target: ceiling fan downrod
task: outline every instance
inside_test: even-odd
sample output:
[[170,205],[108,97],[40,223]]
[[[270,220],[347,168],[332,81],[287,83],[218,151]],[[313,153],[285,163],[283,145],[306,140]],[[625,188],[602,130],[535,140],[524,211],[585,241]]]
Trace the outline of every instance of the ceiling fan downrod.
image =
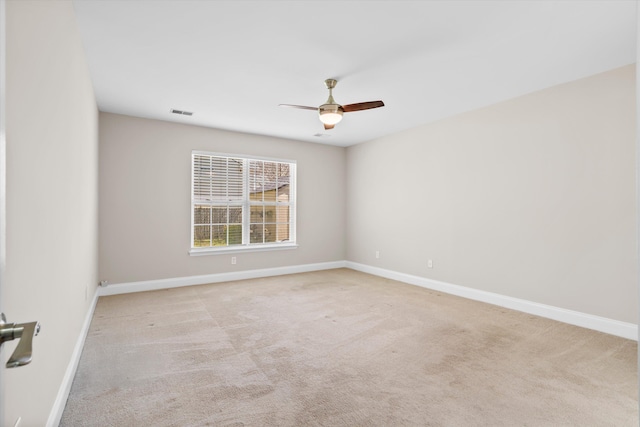
[[332,95],[332,91],[335,87],[337,83],[337,80],[333,79],[327,79],[326,78],[325,83],[326,86],[329,91],[329,96],[326,103],[324,104],[337,104],[334,99]]

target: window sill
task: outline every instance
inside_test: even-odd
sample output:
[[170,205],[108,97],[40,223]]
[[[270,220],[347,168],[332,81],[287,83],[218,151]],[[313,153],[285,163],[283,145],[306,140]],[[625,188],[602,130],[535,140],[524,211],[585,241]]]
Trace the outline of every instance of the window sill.
[[284,250],[297,249],[298,245],[294,243],[289,243],[285,244],[269,244],[253,246],[240,246],[217,248],[193,248],[189,250],[189,256],[202,256],[224,254],[235,253],[258,252],[267,251]]

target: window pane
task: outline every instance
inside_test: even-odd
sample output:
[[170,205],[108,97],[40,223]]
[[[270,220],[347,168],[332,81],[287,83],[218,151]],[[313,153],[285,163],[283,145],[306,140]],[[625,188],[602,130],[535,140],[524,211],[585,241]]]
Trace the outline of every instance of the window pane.
[[212,171],[211,166],[211,158],[208,156],[196,155],[194,158],[193,170],[194,174],[193,191],[194,200],[211,200],[211,175]]
[[250,243],[263,243],[263,224],[259,223],[260,224],[251,224],[250,227]]
[[264,241],[267,242],[275,242],[276,240],[276,224],[265,224],[264,229]]
[[276,206],[265,206],[264,209],[264,222],[275,223],[276,221]]
[[284,181],[280,181],[279,180],[279,185],[277,193],[277,201],[280,202],[284,203],[288,203],[290,199],[289,194],[289,187],[290,189],[289,180],[287,176],[285,182],[284,180],[285,178],[279,178]]
[[264,239],[264,206],[251,206],[250,211],[251,212],[250,217],[250,243],[263,243]]
[[291,169],[289,164],[285,163],[278,163],[278,171],[277,178],[278,182],[277,201],[285,203],[289,202],[290,174]]
[[230,208],[229,206],[228,217],[228,221],[229,223],[240,224],[242,223],[242,207],[238,207],[232,206]]
[[275,180],[272,182],[265,182],[265,190],[263,194],[264,201],[267,202],[275,202],[276,200],[276,190],[277,192]]
[[243,163],[242,159],[229,158],[212,156],[194,156],[194,197],[198,200],[204,200],[220,202],[225,202],[231,200],[241,200],[243,189]]
[[277,230],[276,235],[276,241],[280,242],[289,240],[289,225],[287,224],[277,224],[276,229]]
[[226,224],[227,222],[227,207],[213,207],[212,210],[212,224]]
[[263,200],[264,184],[264,162],[251,160],[249,163],[249,182],[250,200],[259,201]]
[[203,206],[195,205],[194,208],[194,224],[210,224],[211,216],[211,208],[208,206]]
[[290,221],[290,211],[289,206],[277,206],[276,211],[276,217],[275,222],[280,223],[289,223]]
[[194,226],[194,238],[193,247],[206,247],[211,246],[210,235],[211,237],[210,230],[210,226]]
[[253,223],[260,223],[264,222],[264,210],[263,206],[251,206],[250,222]]
[[242,244],[242,225],[240,224],[232,224],[228,226],[229,245],[238,245]]
[[211,185],[211,199],[218,202],[227,201],[227,159],[218,157],[211,157],[211,172],[209,177]]
[[227,246],[227,233],[226,226],[220,225],[215,225],[211,227],[212,229],[212,246]]
[[228,161],[228,177],[227,175],[228,188],[227,201],[241,201],[243,197],[243,163],[242,159],[238,159],[230,158]]
[[264,200],[267,201],[272,202],[276,200],[277,182],[277,163],[271,162],[264,162]]
[[290,165],[287,163],[278,163],[278,176],[281,177],[289,177],[290,175]]

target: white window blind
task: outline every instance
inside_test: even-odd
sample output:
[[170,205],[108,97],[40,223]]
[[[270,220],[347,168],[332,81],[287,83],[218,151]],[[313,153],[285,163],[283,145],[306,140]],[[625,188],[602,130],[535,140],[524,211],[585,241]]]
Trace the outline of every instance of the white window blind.
[[236,248],[290,244],[295,243],[295,162],[258,159],[239,156],[228,156],[202,152],[192,152],[192,195],[191,210],[192,214],[191,241],[192,251]]

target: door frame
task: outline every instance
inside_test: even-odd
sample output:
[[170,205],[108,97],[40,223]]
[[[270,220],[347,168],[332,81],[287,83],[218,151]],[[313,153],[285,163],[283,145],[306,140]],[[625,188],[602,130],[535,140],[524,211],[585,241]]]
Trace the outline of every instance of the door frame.
[[[6,257],[6,100],[6,0],[0,0],[0,312],[4,312],[2,289],[3,289],[5,281]],[[3,364],[5,353],[0,347],[0,414],[6,414],[4,409],[5,399],[5,382],[3,377],[5,368]],[[4,422],[0,418],[0,423]]]

